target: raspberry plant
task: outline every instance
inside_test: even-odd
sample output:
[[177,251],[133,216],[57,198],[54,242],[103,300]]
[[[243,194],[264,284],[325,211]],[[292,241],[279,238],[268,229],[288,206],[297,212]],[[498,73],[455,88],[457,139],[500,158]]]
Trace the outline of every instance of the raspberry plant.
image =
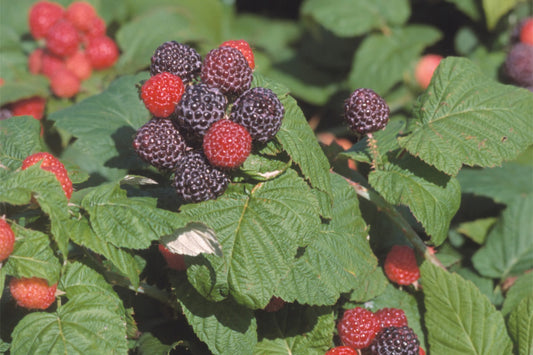
[[[428,5],[422,1],[304,0],[290,18],[279,19],[252,5],[215,0],[92,2],[101,19],[89,29],[109,35],[121,51],[113,66],[92,72],[77,94],[67,99],[51,91],[48,79],[35,71],[29,57],[42,44],[31,38],[27,15],[35,0],[0,1],[0,109],[0,216],[15,234],[13,249],[0,264],[0,351],[15,354],[49,353],[86,354],[321,354],[343,345],[337,330],[344,312],[359,307],[373,313],[392,308],[402,311],[420,346],[427,354],[528,354],[533,349],[533,284],[532,195],[533,94],[527,89],[527,62],[506,58],[521,37],[516,27],[533,14],[530,4],[518,1],[443,1]],[[268,130],[269,140],[254,142],[251,153],[241,166],[207,179],[191,178],[183,168],[179,174],[149,164],[134,151],[136,133],[153,118],[139,96],[139,85],[150,78],[151,59],[162,44],[172,41],[192,47],[202,58],[224,42],[245,39],[255,55],[252,75],[246,67],[242,89],[264,88],[281,103],[281,125]],[[388,123],[363,136],[351,131],[343,118],[345,100],[359,88],[370,89],[382,97],[391,110]],[[9,286],[13,279],[43,279],[49,287],[57,287],[52,304],[41,311],[18,307]],[[413,248],[421,277],[414,283],[401,286],[389,280],[383,270],[387,254],[396,244]],[[75,190],[68,200],[55,174],[37,163],[22,170],[23,160],[37,152],[49,152],[63,163]],[[443,55],[426,90],[415,79],[415,65],[424,54]],[[13,115],[13,104],[32,97],[47,98],[43,116]],[[321,132],[352,142],[351,148],[317,142]],[[193,202],[180,200],[176,185],[195,196],[214,195],[209,201]],[[199,152],[191,150],[182,166],[196,164]],[[441,18],[445,12],[457,17],[452,28]],[[147,158],[165,149],[148,146]],[[226,81],[217,61],[216,81]],[[179,257],[179,267],[170,261],[168,251]],[[230,114],[232,101],[215,118]],[[186,87],[197,83],[198,78],[186,78]],[[73,1],[60,0],[65,9]]]

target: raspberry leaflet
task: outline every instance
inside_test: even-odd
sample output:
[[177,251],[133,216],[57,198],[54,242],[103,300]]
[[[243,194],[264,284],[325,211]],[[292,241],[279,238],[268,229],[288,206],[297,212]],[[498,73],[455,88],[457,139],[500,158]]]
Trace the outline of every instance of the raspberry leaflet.
[[345,311],[342,318],[337,325],[338,332],[342,343],[356,349],[363,349],[370,345],[376,334],[380,329],[380,324],[378,318],[370,311],[364,308],[358,307]]
[[11,294],[19,306],[30,309],[38,309],[43,310],[48,308],[54,301],[57,288],[57,284],[49,286],[46,280],[35,277],[30,278],[12,278],[9,284]]
[[212,125],[204,136],[203,145],[204,153],[211,164],[217,167],[224,168],[237,168],[244,162],[251,152],[252,142],[252,138],[246,129],[240,125],[227,119],[223,119],[216,122]]
[[180,100],[185,88],[180,77],[167,72],[163,72],[149,78],[141,87],[141,98],[147,108],[155,117],[166,118],[172,114]]
[[408,285],[413,283],[419,279],[420,275],[419,267],[418,267],[414,251],[411,247],[404,245],[394,245],[388,253],[385,260],[384,267],[385,273],[390,280],[400,285]]
[[57,179],[60,183],[67,199],[70,199],[73,191],[72,183],[64,166],[60,161],[51,154],[46,152],[40,152],[31,155],[24,159],[22,166],[22,171],[33,165],[37,163],[42,161],[40,168],[47,171],[54,173]]
[[7,259],[12,252],[13,252],[15,240],[15,236],[13,231],[10,226],[4,218],[0,218],[0,263]]

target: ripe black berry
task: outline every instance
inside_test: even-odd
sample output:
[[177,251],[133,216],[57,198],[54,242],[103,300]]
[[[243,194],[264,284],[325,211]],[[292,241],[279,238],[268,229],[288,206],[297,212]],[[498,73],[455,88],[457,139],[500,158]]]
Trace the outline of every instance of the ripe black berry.
[[225,95],[239,95],[250,87],[252,79],[252,70],[243,54],[238,49],[224,46],[211,50],[205,57],[202,65],[201,74],[201,78],[202,82],[212,87],[218,87]]
[[533,46],[522,43],[518,43],[513,46],[507,56],[505,63],[505,69],[507,74],[514,82],[521,86],[533,86]]
[[215,199],[223,193],[229,184],[229,178],[224,172],[210,165],[205,156],[202,152],[193,150],[186,153],[178,163],[175,172],[173,184],[179,196],[186,202],[198,202]]
[[371,355],[419,355],[419,341],[413,330],[407,326],[403,326],[401,327],[390,327],[384,328],[378,332],[370,346]]
[[185,44],[179,43],[175,41],[167,41],[160,45],[155,51],[151,59],[150,72],[152,76],[162,72],[169,72],[180,77],[185,85],[199,75],[201,68],[201,57],[195,49]]
[[253,140],[264,143],[272,139],[280,129],[284,112],[284,108],[276,94],[269,89],[260,87],[256,87],[248,90],[238,97],[232,107],[230,119],[246,128],[249,132]]
[[363,134],[371,133],[384,128],[386,125],[389,119],[390,110],[384,99],[372,90],[365,88],[361,88],[354,91],[344,103],[345,118],[352,131],[362,135]]
[[169,119],[153,118],[139,129],[133,142],[133,147],[140,158],[157,168],[162,169],[173,169],[188,148],[186,143],[179,131]]
[[201,139],[212,124],[220,119],[224,118],[227,102],[226,96],[217,88],[207,86],[206,84],[202,84],[191,85],[187,87],[177,107],[173,118],[179,126],[183,128],[187,133],[187,137],[195,136]]

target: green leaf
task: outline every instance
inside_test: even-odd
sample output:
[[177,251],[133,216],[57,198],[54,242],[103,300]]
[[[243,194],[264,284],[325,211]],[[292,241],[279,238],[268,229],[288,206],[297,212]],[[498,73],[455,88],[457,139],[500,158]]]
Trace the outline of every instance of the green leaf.
[[379,0],[370,2],[363,0],[337,0],[334,5],[330,3],[319,0],[308,0],[303,3],[300,11],[304,15],[313,17],[320,24],[337,35],[343,37],[349,37],[363,34],[373,29],[377,29],[386,26],[387,24],[398,25],[402,24],[407,21],[410,14],[410,9],[409,2],[405,0],[390,2],[386,0]]
[[100,94],[92,96],[81,102],[49,115],[48,119],[55,121],[56,128],[66,131],[78,139],[67,149],[62,157],[71,161],[90,174],[95,175],[100,179],[116,180],[122,178],[126,173],[127,169],[144,166],[131,147],[132,138],[138,128],[148,121],[150,117],[148,112],[139,97],[136,86],[140,81],[147,78],[147,73],[141,73],[135,76],[124,76],[114,81],[105,91]]
[[436,42],[441,37],[441,33],[434,27],[419,25],[413,25],[400,28],[392,28],[389,33],[383,34],[379,33],[369,35],[361,44],[357,51],[352,64],[352,68],[348,78],[348,82],[352,88],[360,88],[362,87],[371,88],[382,95],[386,93],[397,83],[409,74],[410,65],[418,59],[424,48]]
[[472,261],[477,271],[484,276],[501,279],[510,276],[519,274],[526,270],[533,268],[533,240],[530,233],[533,229],[533,194],[522,198],[516,198],[512,204],[507,207],[499,221],[495,224],[488,236],[485,245],[474,254]]
[[472,221],[462,223],[457,227],[457,231],[465,235],[475,242],[479,244],[483,244],[487,236],[489,231],[494,224],[498,220],[492,216],[487,218],[483,218]]
[[33,96],[48,97],[49,95],[49,82],[46,77],[38,75],[33,75],[26,78],[22,81],[6,81],[0,88],[0,106],[12,102],[14,102],[20,99],[28,98]]
[[399,138],[400,145],[429,164],[450,175],[456,175],[463,165],[488,167],[492,167],[516,157],[533,142],[533,121],[529,118],[533,108],[533,94],[526,90],[512,86],[500,84],[485,76],[478,67],[465,58],[449,57],[442,60],[433,77],[429,87],[420,97],[414,109],[415,115],[419,121],[414,125],[412,134]]
[[171,281],[175,288],[175,292],[178,300],[183,308],[183,312],[189,323],[200,340],[206,343],[210,350],[215,354],[226,354],[230,355],[237,354],[250,354],[257,341],[256,329],[257,329],[256,321],[253,315],[253,311],[242,306],[229,299],[219,302],[211,302],[202,297],[187,281],[184,276],[175,274],[172,278]]
[[274,294],[289,302],[297,300],[300,304],[321,305],[332,305],[337,301],[341,293],[346,293],[354,289],[363,297],[372,298],[373,294],[369,287],[373,283],[379,283],[384,278],[382,274],[374,272],[377,268],[377,260],[373,254],[366,237],[368,232],[364,221],[361,216],[357,196],[352,187],[340,175],[332,175],[332,179],[334,195],[333,214],[334,218],[327,224],[323,224],[319,234],[307,247],[303,255],[294,261],[294,265],[284,277]]
[[389,163],[381,169],[371,172],[369,176],[369,183],[391,204],[408,206],[416,219],[420,222],[435,244],[440,245],[446,238],[451,220],[459,208],[461,196],[460,185],[454,177],[450,178],[412,156],[407,155],[395,164]]
[[533,282],[533,272],[527,272],[518,278],[507,292],[505,300],[501,311],[504,316],[507,316],[510,312],[514,311],[520,302],[525,298],[531,294]]
[[482,0],[483,9],[484,11],[488,29],[493,30],[498,22],[500,18],[516,6],[520,0]]
[[516,353],[520,355],[529,355],[533,353],[533,295],[530,294],[529,296],[523,299],[517,307],[511,314],[508,320],[508,327],[510,335],[515,345]]
[[427,335],[431,353],[442,354],[510,354],[512,347],[511,341],[505,330],[505,324],[502,314],[498,312],[486,297],[470,282],[466,281],[456,274],[451,274],[435,266],[428,262],[424,262],[421,267],[421,281],[424,285],[424,302],[426,311],[424,319],[428,334]]
[[448,2],[455,4],[456,7],[462,12],[468,16],[474,21],[478,21],[482,19],[481,8],[480,10],[479,2],[475,0],[445,0]]
[[521,196],[533,195],[533,184],[531,178],[533,175],[533,166],[523,165],[511,162],[502,164],[502,166],[488,169],[464,169],[460,171],[457,177],[461,185],[463,193],[469,193],[489,197],[498,203],[511,204],[517,198]]
[[60,263],[50,245],[50,237],[40,232],[24,228],[15,223],[11,225],[16,237],[16,242],[12,253],[3,267],[8,275],[14,276],[18,278],[23,277],[37,277],[46,279],[51,285],[58,281],[61,267]]
[[114,307],[103,303],[99,295],[76,295],[54,313],[37,312],[26,315],[16,326],[12,334],[13,339],[12,343],[11,354],[19,355],[47,353],[76,354],[84,355],[95,354],[127,354],[126,329],[124,321]]
[[218,256],[222,256],[221,246],[217,239],[214,231],[204,224],[200,223],[191,222],[184,227],[176,229],[172,234],[166,235],[160,239],[170,251],[176,254],[195,256],[203,253],[206,254],[214,254]]
[[0,137],[3,137],[0,141],[0,176],[2,176],[8,171],[12,171],[21,167],[23,160],[28,156],[34,153],[41,151],[42,147],[39,135],[40,133],[40,122],[32,117],[28,116],[19,116],[0,121]]
[[257,184],[247,195],[235,193],[226,193],[214,201],[182,206],[182,211],[193,220],[199,220],[214,230],[222,247],[230,291],[237,301],[251,308],[263,308],[269,301],[282,276],[287,274],[292,266],[298,247],[306,245],[317,236],[320,220],[317,201],[307,185],[294,170],[288,170],[276,179]]
[[322,355],[330,348],[335,325],[334,315],[330,307],[311,307],[294,304],[287,304],[279,311],[270,313],[266,312],[262,312],[257,316],[258,320],[258,325],[259,341],[254,350],[253,355],[295,355],[299,354],[304,355]]
[[140,355],[168,355],[176,344],[168,345],[162,343],[159,339],[149,332],[144,332],[137,341],[136,349]]

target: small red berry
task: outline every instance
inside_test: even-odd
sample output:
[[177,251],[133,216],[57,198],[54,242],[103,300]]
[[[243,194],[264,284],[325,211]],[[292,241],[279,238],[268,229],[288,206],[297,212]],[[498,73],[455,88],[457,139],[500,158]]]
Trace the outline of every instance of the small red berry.
[[49,29],[60,19],[64,16],[64,8],[58,3],[46,1],[38,1],[30,8],[28,18],[30,31],[34,39],[39,39],[44,38]]
[[47,171],[54,173],[57,179],[60,183],[67,198],[70,199],[73,191],[72,183],[69,177],[66,169],[62,163],[56,158],[52,154],[45,152],[39,152],[29,156],[25,158],[22,164],[22,171],[33,165],[41,161],[42,161],[40,168]]
[[76,95],[80,90],[81,84],[80,80],[76,75],[66,68],[62,68],[53,74],[50,78],[50,87],[52,91],[57,97],[64,98],[70,98]]
[[83,1],[73,1],[67,8],[65,14],[65,18],[69,21],[80,31],[84,32],[88,31],[91,27],[93,18],[97,16],[96,10],[94,8],[90,3]]
[[42,64],[44,51],[42,48],[38,48],[34,50],[33,50],[29,56],[28,59],[28,68],[31,74],[40,74],[42,71]]
[[86,49],[86,53],[90,61],[93,68],[97,70],[105,69],[113,66],[118,59],[119,55],[119,50],[114,40],[107,36],[103,35],[102,36],[90,37]]
[[91,19],[91,25],[88,31],[83,34],[86,39],[84,42],[87,45],[90,38],[99,37],[106,35],[107,27],[105,22],[101,17],[97,16]]
[[407,326],[408,322],[405,314],[403,310],[395,308],[383,308],[374,313],[379,321],[382,328],[394,326],[396,327]]
[[245,57],[251,69],[254,70],[255,68],[254,54],[248,42],[244,40],[230,40],[222,43],[219,47],[227,46],[235,48],[239,50]]
[[41,73],[50,78],[57,72],[61,70],[65,69],[65,64],[63,58],[62,58],[51,53],[47,50],[44,50],[42,56],[42,64]]
[[528,18],[523,24],[520,33],[520,42],[531,45],[533,45],[533,18]]
[[346,346],[338,346],[336,347],[335,347],[326,352],[325,355],[358,355],[359,353],[357,351],[350,347]]
[[367,347],[370,345],[376,334],[381,329],[379,321],[375,314],[365,308],[357,307],[345,311],[342,318],[337,325],[338,332],[342,343],[355,349],[362,349]]
[[426,353],[422,347],[420,347],[419,350],[419,355],[426,355]]
[[269,312],[276,312],[283,308],[286,302],[281,298],[276,296],[273,296],[270,300],[268,304],[265,306],[264,311]]
[[394,245],[389,252],[386,257],[384,265],[384,269],[385,273],[390,280],[400,285],[408,285],[413,283],[419,279],[420,275],[419,267],[418,267],[414,251],[411,247],[404,245]]
[[13,231],[10,226],[4,218],[0,218],[0,262],[6,260],[13,251],[14,247],[15,240],[15,236]]
[[78,79],[82,80],[86,80],[91,76],[92,72],[92,66],[90,61],[85,52],[79,49],[75,54],[65,59],[65,64],[66,68],[79,78]]
[[225,119],[214,122],[206,133],[203,140],[203,149],[206,156],[210,163],[215,166],[221,168],[237,168],[245,161],[250,154],[252,145],[252,138],[246,129],[242,126],[232,121]]
[[35,277],[30,278],[12,278],[9,285],[11,294],[19,306],[29,309],[38,309],[43,310],[48,308],[54,301],[57,288],[57,284],[49,286],[46,280]]
[[176,106],[179,102],[185,90],[181,77],[166,72],[162,72],[151,77],[141,86],[141,99],[148,110],[156,117],[165,118],[170,116],[175,110]]
[[28,98],[19,100],[11,104],[10,106],[13,116],[19,116],[28,115],[32,116],[39,121],[43,117],[46,103],[46,99],[38,96]]
[[415,70],[415,78],[419,85],[424,89],[428,87],[434,72],[440,62],[443,58],[442,56],[434,54],[427,54],[422,57],[417,63]]
[[158,244],[158,248],[160,252],[163,256],[169,268],[174,270],[181,271],[186,270],[187,267],[185,261],[184,256],[180,254],[177,254],[173,253],[167,248],[162,244]]
[[62,57],[66,57],[74,54],[78,50],[80,43],[80,37],[77,30],[72,23],[66,20],[59,20],[49,29],[45,36],[46,42],[46,48],[52,53]]

